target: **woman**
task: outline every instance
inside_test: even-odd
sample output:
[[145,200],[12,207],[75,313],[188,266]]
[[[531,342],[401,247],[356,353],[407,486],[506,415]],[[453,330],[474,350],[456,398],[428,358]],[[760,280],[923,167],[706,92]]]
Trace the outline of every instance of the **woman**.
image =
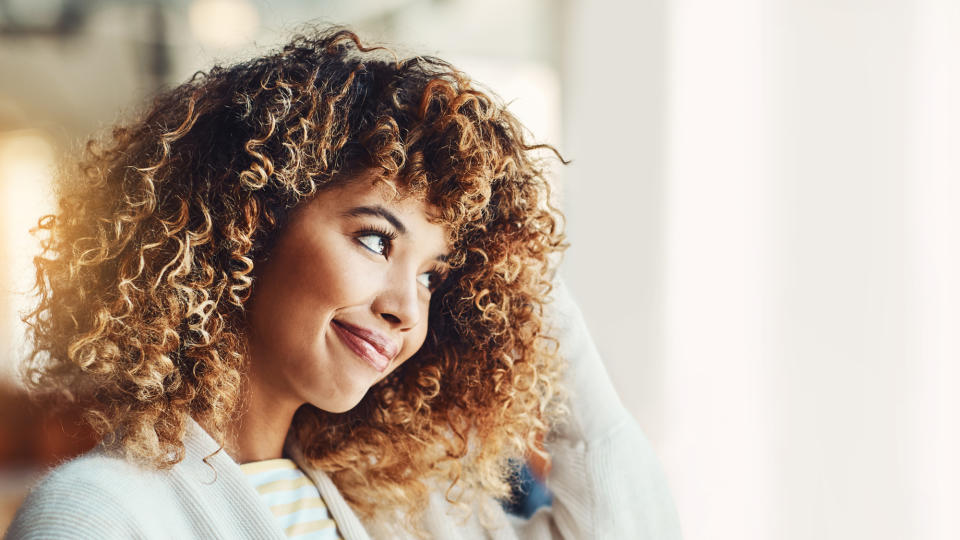
[[[294,40],[280,52],[202,75],[158,97],[144,117],[113,132],[111,142],[91,149],[78,177],[63,185],[58,213],[40,222],[49,236],[38,264],[39,307],[30,317],[35,347],[26,371],[31,385],[71,397],[104,439],[99,448],[54,470],[29,496],[8,533],[10,537],[279,538],[303,533],[348,538],[424,536],[440,538],[671,538],[677,536],[675,518],[654,459],[635,424],[616,398],[578,312],[560,286],[551,294],[551,263],[564,245],[542,170],[516,119],[453,67],[432,57],[399,60],[386,50],[366,48],[349,32],[337,29]],[[535,441],[546,432],[555,502],[528,520],[508,518],[494,500],[507,496],[511,461],[540,450]]]

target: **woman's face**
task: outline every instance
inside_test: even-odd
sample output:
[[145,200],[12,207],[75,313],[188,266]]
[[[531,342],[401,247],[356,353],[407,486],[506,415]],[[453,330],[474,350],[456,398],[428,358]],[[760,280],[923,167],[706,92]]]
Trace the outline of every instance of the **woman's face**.
[[372,386],[413,355],[422,346],[427,332],[430,296],[444,266],[447,248],[445,227],[429,221],[427,205],[416,198],[399,199],[390,187],[363,175],[325,191],[296,209],[280,235],[256,279],[247,315],[247,329],[251,356],[250,379],[252,390],[276,406],[298,407],[305,402],[329,412],[344,412],[354,407]]

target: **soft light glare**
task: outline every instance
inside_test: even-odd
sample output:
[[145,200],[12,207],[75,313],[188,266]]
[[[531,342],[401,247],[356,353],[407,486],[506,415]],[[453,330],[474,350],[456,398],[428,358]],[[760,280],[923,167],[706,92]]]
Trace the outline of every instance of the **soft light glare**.
[[195,0],[189,8],[189,22],[192,31],[199,41],[206,45],[222,48],[234,47],[246,43],[253,37],[259,26],[259,16],[254,6],[245,0]]
[[665,210],[666,222],[665,315],[665,405],[671,428],[662,453],[680,515],[686,519],[684,535],[690,538],[776,538],[770,521],[776,514],[771,453],[767,372],[770,354],[764,341],[766,304],[772,275],[768,260],[767,209],[773,197],[765,169],[766,116],[763,102],[761,0],[741,0],[721,4],[705,0],[686,0],[670,3],[670,96]]
[[19,358],[24,336],[20,314],[30,308],[31,299],[27,294],[32,284],[32,259],[39,249],[38,243],[30,231],[37,223],[40,216],[51,211],[50,195],[55,161],[53,148],[47,139],[38,132],[24,131],[0,135],[0,198],[2,206],[1,230],[3,267],[0,271],[0,339],[5,346],[7,358],[0,358],[0,378],[12,376],[14,362]]

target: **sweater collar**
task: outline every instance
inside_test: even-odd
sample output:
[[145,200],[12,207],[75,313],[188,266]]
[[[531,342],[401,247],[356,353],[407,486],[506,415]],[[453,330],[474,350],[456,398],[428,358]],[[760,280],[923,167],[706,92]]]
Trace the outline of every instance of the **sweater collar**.
[[226,515],[236,515],[239,522],[247,523],[251,528],[251,537],[268,538],[278,540],[286,538],[275,518],[264,504],[260,496],[249,482],[240,467],[226,452],[193,418],[189,418],[184,439],[185,452],[184,459],[175,466],[171,472],[196,489],[207,494],[206,499],[220,508],[216,509]]
[[[224,492],[232,494],[234,498],[239,498],[243,508],[255,508],[259,510],[253,518],[263,530],[270,529],[270,536],[284,538],[275,519],[263,503],[261,497],[250,484],[240,467],[227,453],[194,419],[190,417],[184,441],[186,452],[185,459],[177,466],[202,483],[220,483]],[[324,472],[310,466],[295,439],[290,437],[285,444],[285,451],[316,486],[335,521],[344,540],[371,540],[365,528],[332,481]]]

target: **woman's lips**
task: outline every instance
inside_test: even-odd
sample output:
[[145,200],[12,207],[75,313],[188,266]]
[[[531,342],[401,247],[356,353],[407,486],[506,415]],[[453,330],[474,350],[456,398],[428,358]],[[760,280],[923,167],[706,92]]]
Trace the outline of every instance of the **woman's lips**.
[[365,360],[378,372],[384,372],[397,353],[398,348],[394,345],[384,336],[374,331],[339,321],[334,319],[331,325],[339,337],[352,351]]

